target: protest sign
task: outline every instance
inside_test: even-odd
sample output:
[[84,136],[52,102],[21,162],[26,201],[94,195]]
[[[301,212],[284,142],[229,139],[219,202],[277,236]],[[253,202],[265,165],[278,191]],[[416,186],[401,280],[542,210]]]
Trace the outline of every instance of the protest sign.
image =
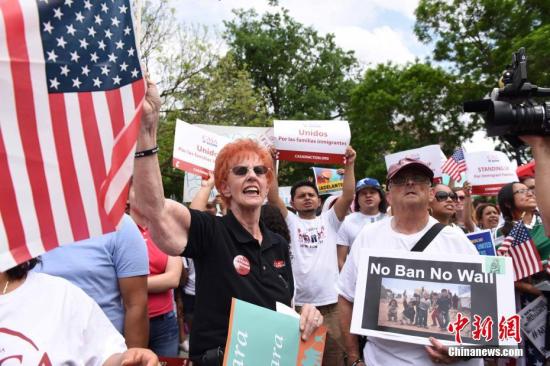
[[502,186],[509,182],[518,181],[516,173],[509,159],[503,152],[495,151],[482,151],[478,152],[465,153],[465,158],[467,169],[466,173],[468,182],[472,185],[472,193],[478,195],[496,195]]
[[522,331],[536,348],[547,358],[550,357],[550,351],[545,348],[546,325],[547,317],[547,301],[544,296],[540,296],[518,312],[521,318]]
[[[216,125],[198,124],[193,125],[227,138],[232,141],[241,138],[250,138],[259,141],[263,146],[268,147],[273,146],[273,127],[253,127],[231,126]],[[201,176],[190,173],[185,173],[183,200],[185,202],[191,202],[201,185]],[[214,189],[210,196],[211,201],[215,196],[217,194]]]
[[[512,259],[504,257],[472,256],[453,254],[452,258],[447,254],[435,254],[423,252],[403,252],[362,249],[359,256],[358,279],[353,310],[351,329],[352,333],[404,342],[430,345],[428,337],[433,337],[448,345],[464,344],[502,346],[516,346],[519,341],[519,317],[515,311]],[[505,327],[512,330],[506,334],[500,334]]]
[[428,165],[434,171],[434,179],[441,180],[442,174],[441,168],[442,162],[446,160],[442,151],[439,145],[429,145],[423,147],[402,151],[385,156],[386,167],[388,170],[390,166],[398,162],[400,159],[407,158],[419,159]]
[[342,191],[343,185],[343,175],[338,173],[338,169],[334,169],[317,167],[312,167],[315,177],[315,181],[319,194],[327,194]]
[[177,120],[174,140],[173,161],[173,166],[178,169],[208,178],[208,172],[213,172],[215,159],[218,153],[223,146],[229,142],[227,138],[179,120]]
[[283,160],[301,162],[330,164],[335,163],[342,164],[346,149],[349,144],[351,136],[348,122],[340,120],[322,121],[282,121],[276,120],[274,123],[274,138],[275,146],[279,153],[279,159]]
[[249,138],[257,141],[267,148],[268,148],[274,145],[273,127],[259,127],[237,126],[212,125],[202,124],[196,124],[195,126],[205,129],[218,135],[223,136],[232,141],[242,138]]
[[475,245],[480,255],[495,256],[496,252],[492,234],[491,230],[483,230],[481,231],[467,234],[468,239]]
[[321,366],[327,329],[322,325],[305,342],[301,340],[301,336],[299,328],[299,317],[271,310],[233,298],[232,302],[229,328],[223,365],[268,365],[291,366]]

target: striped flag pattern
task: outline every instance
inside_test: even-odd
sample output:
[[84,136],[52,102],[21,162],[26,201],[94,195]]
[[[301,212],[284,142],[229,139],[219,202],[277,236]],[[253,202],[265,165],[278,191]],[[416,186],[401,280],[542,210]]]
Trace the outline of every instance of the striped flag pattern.
[[135,148],[145,91],[145,85],[139,63],[129,0],[113,0],[102,2],[87,0],[0,0],[0,139],[0,171],[3,177],[0,192],[0,272],[58,246],[113,231],[122,218],[128,191],[128,181],[132,173]]
[[442,168],[442,172],[448,175],[455,181],[460,181],[461,177],[461,173],[466,171],[466,165],[463,150],[464,149],[460,148],[455,151],[449,159],[443,164]]
[[497,251],[498,255],[510,256],[512,259],[516,281],[543,270],[542,262],[539,254],[526,226],[521,221],[514,226]]

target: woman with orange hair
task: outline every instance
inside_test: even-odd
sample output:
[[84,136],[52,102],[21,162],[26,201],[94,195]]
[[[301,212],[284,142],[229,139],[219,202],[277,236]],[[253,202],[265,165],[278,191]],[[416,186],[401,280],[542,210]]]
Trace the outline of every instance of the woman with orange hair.
[[[219,152],[215,162],[214,182],[217,189],[228,208],[228,215],[217,217],[164,198],[158,160],[156,156],[156,136],[160,99],[155,85],[149,81],[138,140],[133,183],[135,194],[132,206],[145,219],[151,236],[159,248],[169,255],[181,255],[193,259],[196,271],[196,301],[195,316],[190,338],[190,356],[196,365],[221,365],[227,334],[232,297],[274,310],[277,302],[291,305],[294,288],[288,245],[285,239],[266,228],[260,220],[261,207],[266,198],[269,186],[274,178],[271,154],[255,141],[248,139],[238,140],[227,145]],[[303,308],[300,321],[302,336],[305,340],[324,320],[316,307],[309,305]],[[204,195],[210,189],[205,185],[197,194]]]

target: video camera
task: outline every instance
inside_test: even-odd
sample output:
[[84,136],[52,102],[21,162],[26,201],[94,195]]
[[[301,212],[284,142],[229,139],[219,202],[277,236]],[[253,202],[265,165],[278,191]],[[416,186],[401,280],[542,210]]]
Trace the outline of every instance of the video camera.
[[550,96],[550,88],[544,88],[531,84],[527,79],[527,58],[524,47],[512,54],[512,64],[503,72],[501,88],[494,88],[488,97],[482,100],[464,102],[464,112],[484,113],[485,126],[487,130],[488,136],[501,136],[515,147],[520,147],[524,143],[517,137],[523,135],[550,135],[550,102],[535,103],[531,98]]

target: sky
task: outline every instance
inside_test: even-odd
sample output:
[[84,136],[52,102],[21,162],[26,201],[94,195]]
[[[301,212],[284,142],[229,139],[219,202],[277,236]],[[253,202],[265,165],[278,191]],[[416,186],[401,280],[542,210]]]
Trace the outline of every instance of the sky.
[[[418,59],[423,60],[431,55],[432,45],[426,45],[419,42],[413,32],[415,19],[414,12],[419,0],[280,0],[279,5],[289,10],[289,15],[306,26],[311,26],[322,34],[333,33],[337,44],[345,50],[353,50],[360,63],[367,66],[390,61],[395,64],[404,64]],[[232,8],[254,8],[259,14],[276,9],[269,5],[267,0],[173,0],[171,4],[176,8],[178,19],[187,24],[199,24],[206,25],[219,32],[223,32],[223,20],[233,19]],[[465,142],[464,146],[467,151],[493,150],[495,145],[486,135],[484,131],[478,131],[471,141]]]

